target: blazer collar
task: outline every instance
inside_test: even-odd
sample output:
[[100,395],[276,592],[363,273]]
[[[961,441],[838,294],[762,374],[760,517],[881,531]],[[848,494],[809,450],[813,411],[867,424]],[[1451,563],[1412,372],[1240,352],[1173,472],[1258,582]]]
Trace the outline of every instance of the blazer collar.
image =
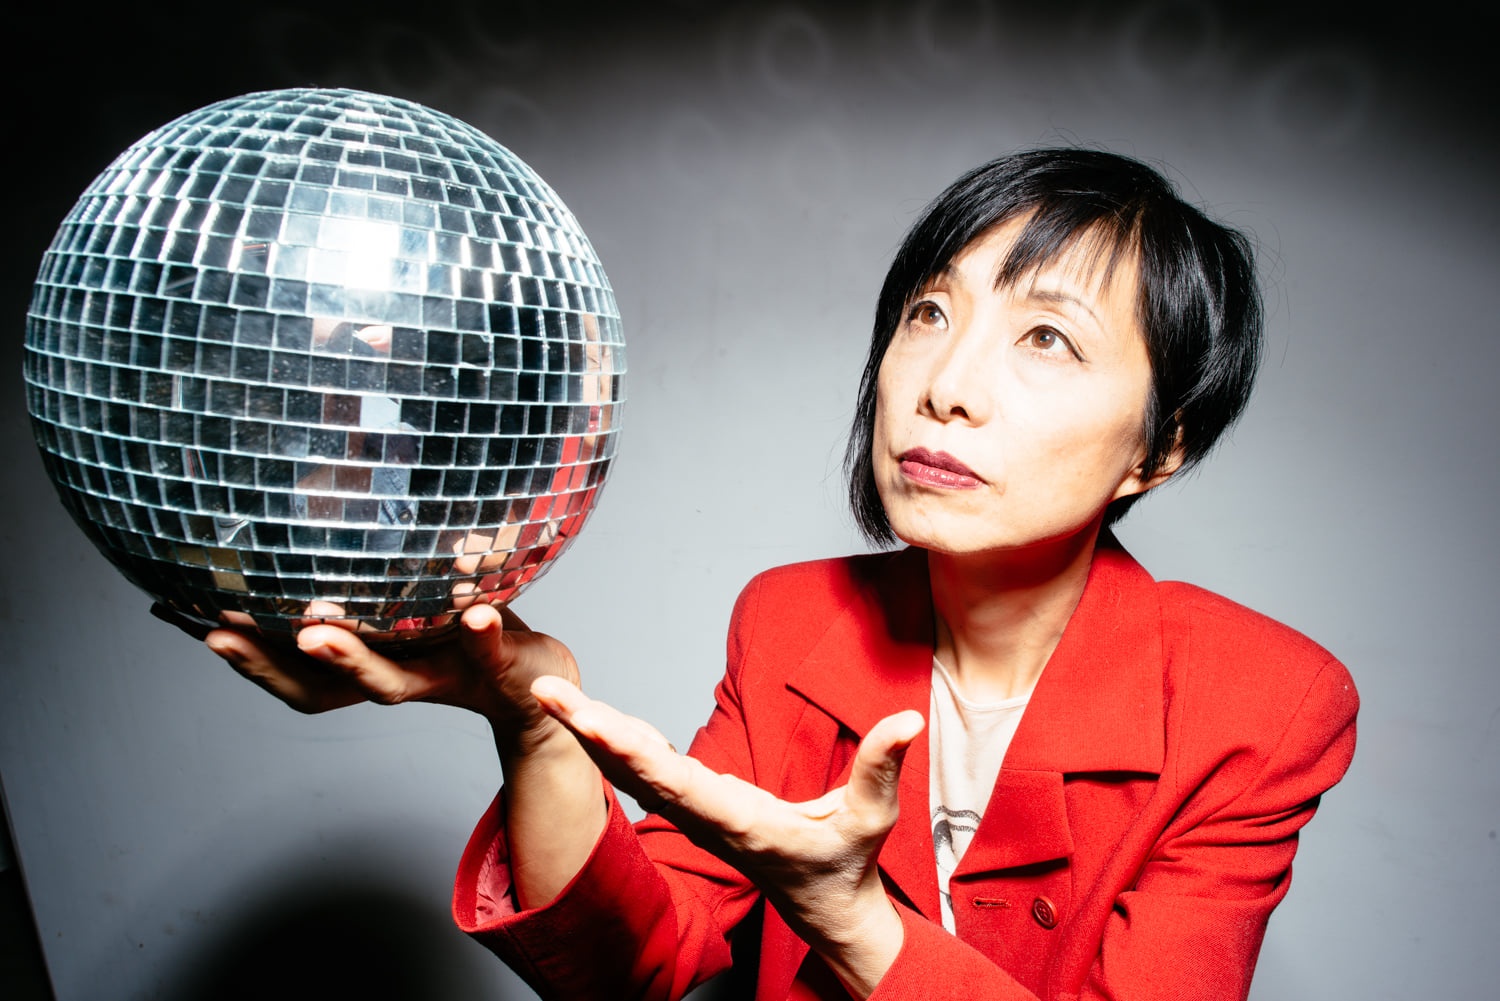
[[[925,550],[908,549],[871,561],[852,561],[845,565],[858,574],[868,568],[871,576],[855,583],[843,610],[788,677],[787,686],[861,738],[882,718],[905,709],[916,709],[926,718],[929,711],[934,630]],[[878,856],[880,867],[916,910],[936,921],[940,913],[930,824],[928,819],[929,761],[928,742],[924,733],[908,749],[900,775],[898,794],[902,809]],[[848,764],[837,781],[847,781]]]
[[1164,665],[1160,606],[1154,579],[1107,533],[1096,548],[1084,592],[1031,697],[1004,763],[1004,768],[1062,772],[1127,771],[1160,774],[1165,754]]
[[[1005,761],[1005,767],[1062,772],[1119,770],[1159,773],[1164,759],[1164,698],[1160,609],[1153,578],[1106,532],[1100,538],[1079,603],[1032,696]],[[907,548],[879,562],[868,587],[856,590],[843,611],[788,678],[788,686],[861,737],[881,718],[909,707],[928,713],[934,629],[925,551]],[[925,778],[926,753],[908,755],[906,769],[918,765]]]
[[910,548],[863,563],[853,560],[849,567],[858,576],[868,568],[868,576],[855,580],[843,599],[844,606],[799,665],[789,673],[787,685],[862,738],[879,719],[910,707],[928,713],[934,627],[925,550]]

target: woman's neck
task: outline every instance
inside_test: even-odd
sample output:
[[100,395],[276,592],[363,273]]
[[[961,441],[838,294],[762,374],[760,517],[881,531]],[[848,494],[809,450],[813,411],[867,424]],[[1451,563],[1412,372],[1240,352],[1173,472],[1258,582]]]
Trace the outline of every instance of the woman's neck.
[[935,653],[967,699],[986,704],[1031,693],[1081,598],[1100,528],[1097,524],[1074,536],[1019,552],[953,555],[929,551],[928,560],[936,627]]

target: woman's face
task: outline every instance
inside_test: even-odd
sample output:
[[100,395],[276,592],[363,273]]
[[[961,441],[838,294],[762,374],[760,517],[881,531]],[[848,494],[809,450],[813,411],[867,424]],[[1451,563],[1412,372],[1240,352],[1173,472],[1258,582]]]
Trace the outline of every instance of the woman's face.
[[1025,218],[998,225],[969,245],[908,305],[879,368],[872,460],[878,491],[895,534],[909,544],[953,554],[1014,550],[1069,536],[1097,523],[1110,500],[1144,490],[1166,474],[1143,482],[1137,470],[1146,453],[1143,425],[1151,384],[1150,362],[1137,314],[1138,268],[1132,255],[1123,256],[1106,279],[1109,251],[1093,256],[1087,238],[1013,287],[997,287],[997,275]]

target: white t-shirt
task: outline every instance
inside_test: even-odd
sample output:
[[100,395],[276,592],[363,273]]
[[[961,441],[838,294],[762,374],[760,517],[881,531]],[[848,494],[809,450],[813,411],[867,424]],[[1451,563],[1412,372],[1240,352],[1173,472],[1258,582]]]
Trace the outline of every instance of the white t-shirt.
[[1029,694],[991,704],[977,704],[964,699],[943,665],[934,656],[929,723],[929,745],[931,762],[930,807],[943,925],[951,933],[956,931],[948,883],[973,837],[989,801],[1001,764],[1029,699]]

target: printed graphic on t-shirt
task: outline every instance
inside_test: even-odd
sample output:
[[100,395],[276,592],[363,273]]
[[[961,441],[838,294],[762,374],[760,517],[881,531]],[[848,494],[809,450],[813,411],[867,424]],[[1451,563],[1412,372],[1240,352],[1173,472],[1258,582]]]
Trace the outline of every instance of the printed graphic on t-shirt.
[[953,809],[940,805],[933,809],[932,820],[933,841],[935,852],[941,901],[945,914],[951,914],[951,896],[949,888],[949,881],[958,863],[979,825],[982,816],[974,810]]

